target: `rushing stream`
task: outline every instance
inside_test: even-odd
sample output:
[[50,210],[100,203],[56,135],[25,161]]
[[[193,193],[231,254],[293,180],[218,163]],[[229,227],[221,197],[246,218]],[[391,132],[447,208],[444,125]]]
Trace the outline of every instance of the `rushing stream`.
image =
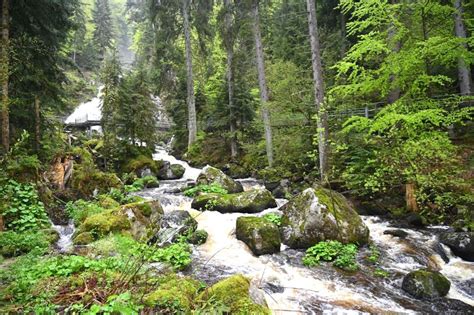
[[[244,214],[234,213],[224,214],[214,211],[206,211],[202,212],[191,209],[192,199],[183,195],[181,190],[195,180],[200,173],[200,169],[190,167],[186,162],[178,160],[162,149],[157,151],[153,158],[180,164],[187,168],[184,177],[178,180],[160,181],[160,187],[142,191],[136,194],[148,199],[159,199],[165,212],[175,210],[188,210],[198,222],[198,228],[205,230],[210,234],[205,244],[195,247],[193,253],[193,267],[185,273],[208,283],[213,283],[232,274],[240,273],[252,277],[252,286],[260,289],[274,314],[330,314],[401,313],[405,314],[418,313],[440,313],[440,304],[444,314],[449,312],[453,298],[474,306],[474,263],[465,261],[453,256],[448,249],[439,244],[436,239],[436,232],[447,227],[440,226],[419,230],[407,228],[401,228],[409,235],[404,239],[384,234],[387,229],[391,228],[391,222],[375,216],[363,216],[363,220],[369,228],[372,241],[376,244],[380,251],[378,267],[390,273],[387,277],[379,278],[373,274],[375,267],[367,262],[368,248],[361,249],[358,255],[361,271],[354,273],[347,273],[325,264],[312,268],[308,268],[302,265],[303,251],[290,249],[283,245],[280,253],[255,257],[244,243],[235,238],[236,219]],[[413,299],[400,288],[404,274],[423,267],[428,267],[438,270],[450,280],[452,285],[447,298],[433,302]],[[69,246],[73,227],[57,229],[61,233],[60,248]],[[245,191],[262,185],[256,179],[240,179]],[[277,199],[278,207],[260,212],[258,216],[271,212],[279,212],[278,208],[288,201],[284,199]],[[461,312],[455,314],[466,314]]]

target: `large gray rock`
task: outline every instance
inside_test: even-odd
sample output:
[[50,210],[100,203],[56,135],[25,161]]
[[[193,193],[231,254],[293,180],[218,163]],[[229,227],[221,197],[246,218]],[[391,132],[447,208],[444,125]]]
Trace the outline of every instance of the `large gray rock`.
[[230,193],[238,193],[243,191],[243,188],[241,184],[235,181],[230,177],[225,174],[220,170],[209,165],[204,167],[202,171],[196,180],[196,184],[206,184],[204,185],[216,184],[220,185]]
[[185,168],[182,165],[178,164],[170,164],[170,162],[166,161],[165,161],[160,169],[157,174],[158,179],[167,180],[179,179],[182,178],[185,172]]
[[217,211],[223,213],[257,213],[269,208],[273,208],[277,206],[276,201],[268,190],[264,189],[255,189],[249,191],[232,194],[222,194],[210,193],[198,195],[193,199],[192,208],[199,210]]
[[429,298],[442,297],[447,295],[450,289],[451,284],[449,280],[439,272],[435,271],[431,271],[426,269],[420,269],[409,273],[403,278],[402,285],[402,289],[417,298]]
[[367,243],[369,238],[369,230],[360,217],[343,196],[337,192],[322,188],[308,188],[291,200],[280,209],[283,213],[281,229],[282,233],[283,242],[292,248],[308,248],[321,241],[328,240],[337,240],[343,243],[356,243],[361,245]]
[[179,210],[175,210],[164,214],[161,222],[161,228],[152,240],[152,242],[157,244],[164,245],[172,243],[178,240],[179,236],[190,236],[196,230],[197,226],[197,222],[187,211]]
[[440,242],[448,246],[452,251],[456,255],[467,261],[474,261],[474,232],[446,232],[439,235]]
[[256,255],[272,254],[280,251],[281,240],[278,227],[273,223],[262,217],[238,217],[236,224],[236,235],[237,239],[243,241],[252,251]]

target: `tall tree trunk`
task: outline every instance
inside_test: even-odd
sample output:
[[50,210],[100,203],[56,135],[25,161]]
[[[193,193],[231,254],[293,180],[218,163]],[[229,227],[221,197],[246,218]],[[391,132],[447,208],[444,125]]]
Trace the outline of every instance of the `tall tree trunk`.
[[0,83],[2,87],[1,117],[2,125],[2,144],[6,153],[9,149],[9,96],[8,92],[9,84],[9,18],[9,0],[2,0],[2,44],[0,62]]
[[[460,86],[460,91],[461,95],[469,95],[472,91],[470,74],[470,70],[465,61],[462,57],[458,57],[458,75]],[[454,14],[455,22],[455,32],[456,36],[462,39],[466,39],[466,32],[465,27],[463,21],[463,11],[462,0],[454,0],[455,12],[455,16]],[[463,45],[465,49],[467,49],[467,45],[465,42]]]
[[40,116],[40,100],[38,96],[35,96],[34,108],[35,118],[35,146],[36,152],[39,152],[40,148],[41,137],[40,132],[40,127],[41,123]]
[[236,130],[235,117],[234,94],[234,81],[233,64],[234,52],[233,45],[234,45],[232,25],[232,13],[231,0],[224,0],[225,15],[224,19],[225,27],[226,39],[224,39],[226,48],[227,62],[227,73],[229,106],[230,126],[230,131],[231,135],[230,139],[231,143],[231,156],[234,160],[237,156],[237,147]]
[[315,104],[317,112],[317,124],[319,161],[319,165],[321,177],[321,181],[323,182],[327,179],[328,161],[328,119],[324,101],[324,87],[322,66],[319,41],[315,4],[314,0],[307,0],[308,20],[311,47],[314,93]]
[[191,39],[191,29],[189,17],[190,4],[190,0],[183,0],[183,13],[185,40],[186,59],[187,77],[187,95],[188,117],[188,148],[196,141],[197,131],[196,113],[195,104],[194,86],[193,73],[192,56]]
[[273,165],[273,157],[272,134],[270,114],[267,105],[269,99],[267,86],[266,79],[263,48],[260,28],[259,13],[259,4],[258,0],[253,2],[253,16],[254,20],[253,27],[255,41],[256,51],[257,66],[260,95],[262,106],[262,115],[264,127],[265,134],[266,148],[268,163],[270,167]]

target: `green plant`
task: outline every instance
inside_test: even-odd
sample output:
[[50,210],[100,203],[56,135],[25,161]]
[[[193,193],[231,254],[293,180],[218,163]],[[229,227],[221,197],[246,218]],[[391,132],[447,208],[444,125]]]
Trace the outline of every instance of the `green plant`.
[[143,307],[142,305],[138,305],[133,301],[132,296],[130,292],[125,292],[118,295],[112,295],[107,298],[107,302],[103,305],[93,304],[89,309],[85,311],[81,311],[82,314],[90,315],[101,314],[139,314]]
[[378,277],[385,278],[389,276],[389,272],[384,270],[380,268],[378,268],[373,272],[374,276]]
[[38,253],[44,253],[49,246],[50,242],[50,237],[44,233],[40,231],[32,232],[25,232],[19,233],[11,231],[6,231],[4,232],[0,232],[0,255],[7,257],[12,257],[20,255],[25,254],[34,250]]
[[103,212],[105,209],[93,202],[87,201],[81,199],[73,202],[68,202],[65,207],[66,213],[73,219],[76,224],[83,222],[89,216]]
[[33,184],[22,184],[13,180],[9,180],[0,187],[0,212],[3,213],[5,225],[8,229],[19,231],[36,230],[48,226],[49,221],[43,204],[39,199],[36,188]]
[[200,193],[209,193],[226,194],[229,192],[228,191],[218,184],[213,183],[209,185],[205,184],[201,184],[186,190],[184,194],[189,197],[193,197]]
[[358,266],[356,260],[356,256],[358,249],[355,244],[343,244],[338,241],[322,241],[311,247],[307,250],[303,260],[304,265],[311,267],[312,266],[318,265],[320,261],[333,261],[335,266],[345,270],[354,271],[358,269]]
[[124,187],[126,192],[136,192],[144,189],[145,188],[149,188],[158,187],[159,183],[156,177],[152,176],[145,176],[145,177],[137,179],[130,185],[125,185]]
[[367,258],[371,263],[377,263],[380,257],[380,252],[375,244],[370,244],[369,247],[370,254],[369,255]]
[[282,222],[282,216],[278,214],[274,213],[270,213],[266,214],[262,217],[269,221],[277,225],[278,226],[280,226]]
[[191,256],[191,252],[190,248],[188,244],[183,242],[179,242],[163,248],[158,248],[144,244],[137,244],[133,250],[132,249],[132,254],[136,256],[144,255],[145,259],[152,262],[162,262],[171,265],[174,269],[178,270],[182,270],[186,268],[192,261]]

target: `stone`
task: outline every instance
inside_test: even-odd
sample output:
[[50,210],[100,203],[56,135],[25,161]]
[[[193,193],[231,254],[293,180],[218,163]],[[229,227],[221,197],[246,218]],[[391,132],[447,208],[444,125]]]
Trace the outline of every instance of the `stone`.
[[204,167],[202,171],[198,177],[196,181],[197,184],[203,184],[207,185],[216,184],[220,185],[230,193],[238,193],[243,191],[242,185],[225,174],[220,170],[216,168],[212,167],[208,165],[208,166]]
[[151,242],[156,243],[161,245],[167,245],[177,241],[180,236],[186,236],[191,235],[197,228],[197,222],[187,211],[181,210],[176,210],[169,212],[165,213],[163,217],[160,229],[156,235],[152,238]]
[[439,239],[441,243],[447,245],[452,251],[455,255],[465,260],[470,261],[474,261],[474,232],[445,232],[440,234]]
[[185,172],[185,168],[182,165],[178,164],[170,164],[170,162],[166,161],[164,161],[162,166],[159,170],[157,174],[157,178],[164,180],[169,180],[178,179],[182,178]]
[[223,213],[257,213],[269,208],[273,208],[277,206],[276,201],[268,190],[264,189],[253,189],[245,192],[229,194],[205,193],[197,196],[193,199],[192,208],[199,210],[217,211]]
[[402,289],[410,294],[416,298],[429,298],[442,297],[447,295],[450,289],[451,284],[449,280],[439,272],[426,269],[418,269],[420,270],[413,271],[409,273],[403,278],[402,285]]
[[229,314],[250,314],[255,315],[266,314],[270,314],[270,311],[267,307],[254,303],[249,296],[250,280],[242,275],[237,274],[218,282],[197,296],[197,302],[204,304],[209,302],[207,301],[213,301],[221,305],[225,305],[229,307]]
[[236,224],[236,235],[237,239],[244,242],[252,251],[256,255],[272,254],[280,251],[281,243],[279,228],[273,223],[262,217],[238,217]]
[[208,236],[208,233],[204,230],[197,230],[193,232],[187,239],[188,242],[194,245],[200,245],[204,244],[207,240]]
[[344,196],[337,192],[322,188],[308,188],[292,199],[280,209],[283,213],[281,229],[283,243],[292,248],[299,249],[304,249],[312,246],[321,241],[330,240],[336,240],[342,243],[355,243],[361,245],[368,243],[369,235],[369,230],[355,210],[353,209]]

